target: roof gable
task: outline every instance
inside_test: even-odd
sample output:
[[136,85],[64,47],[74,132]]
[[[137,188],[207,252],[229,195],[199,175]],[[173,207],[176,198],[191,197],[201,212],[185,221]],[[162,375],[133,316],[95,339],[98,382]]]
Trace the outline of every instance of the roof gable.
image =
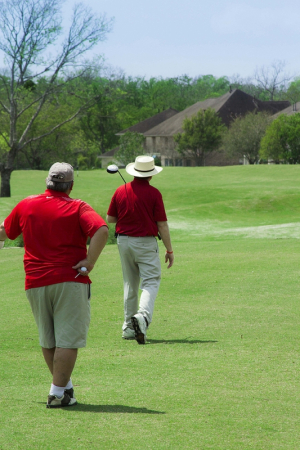
[[270,111],[274,108],[282,109],[287,102],[263,102],[236,88],[220,97],[198,102],[182,111],[175,116],[170,118],[153,128],[143,133],[146,136],[172,136],[175,134],[183,132],[183,122],[186,117],[190,118],[195,115],[201,110],[205,110],[211,108],[218,113],[221,118],[223,123],[228,126],[236,117],[243,116],[252,111],[264,111],[268,110]]
[[140,122],[128,128],[117,133],[115,134],[118,135],[122,135],[127,132],[131,132],[144,133],[150,129],[156,126],[162,122],[172,117],[177,114],[178,114],[178,111],[172,108],[170,108],[166,110]]

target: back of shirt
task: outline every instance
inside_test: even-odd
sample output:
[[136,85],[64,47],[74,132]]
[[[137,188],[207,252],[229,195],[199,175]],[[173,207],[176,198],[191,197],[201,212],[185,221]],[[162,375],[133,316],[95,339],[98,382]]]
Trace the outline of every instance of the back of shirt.
[[[29,197],[20,202],[4,222],[4,227],[9,238],[14,239],[22,232],[25,246],[24,264],[26,275],[26,289],[68,281],[74,281],[77,271],[71,268],[81,260],[85,259],[87,252],[86,248],[87,236],[92,237],[99,227],[107,224],[87,203],[72,199],[66,194],[50,190],[46,190],[45,194]],[[78,277],[76,281],[84,283],[90,282],[89,277]]]
[[120,234],[124,234],[130,236],[157,236],[158,232],[157,221],[166,221],[167,219],[161,193],[154,187],[149,184],[148,180],[141,178],[136,178],[131,182],[118,188],[113,197],[108,212],[109,216],[117,217],[116,232]]

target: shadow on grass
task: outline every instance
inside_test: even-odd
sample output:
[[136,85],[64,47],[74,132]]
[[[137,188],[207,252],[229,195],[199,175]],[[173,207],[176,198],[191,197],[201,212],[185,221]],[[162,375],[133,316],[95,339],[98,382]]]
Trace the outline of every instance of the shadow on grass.
[[165,412],[160,411],[150,410],[146,408],[133,407],[121,405],[104,405],[82,404],[79,403],[73,407],[61,408],[65,411],[72,412],[70,411],[79,412],[105,413],[111,413],[132,414],[165,414]]
[[188,340],[188,338],[184,339],[170,340],[163,340],[147,339],[147,343],[154,344],[205,344],[216,343],[219,341],[211,340],[206,341],[204,340]]

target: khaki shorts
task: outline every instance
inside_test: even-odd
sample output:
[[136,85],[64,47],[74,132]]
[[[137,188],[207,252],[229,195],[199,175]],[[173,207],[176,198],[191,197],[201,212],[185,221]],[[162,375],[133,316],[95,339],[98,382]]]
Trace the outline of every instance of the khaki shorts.
[[65,348],[80,348],[85,347],[90,320],[90,285],[76,282],[65,282],[42,287],[26,290],[26,295],[29,301],[39,332],[40,345],[45,348],[52,348],[56,347]]

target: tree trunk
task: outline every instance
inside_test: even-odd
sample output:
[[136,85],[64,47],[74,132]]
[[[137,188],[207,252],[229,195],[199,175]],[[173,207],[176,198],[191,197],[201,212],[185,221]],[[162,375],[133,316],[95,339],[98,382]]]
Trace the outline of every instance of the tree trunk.
[[10,169],[4,168],[2,169],[1,170],[1,186],[0,197],[10,197],[11,195],[10,182],[11,174],[13,170],[14,169]]

